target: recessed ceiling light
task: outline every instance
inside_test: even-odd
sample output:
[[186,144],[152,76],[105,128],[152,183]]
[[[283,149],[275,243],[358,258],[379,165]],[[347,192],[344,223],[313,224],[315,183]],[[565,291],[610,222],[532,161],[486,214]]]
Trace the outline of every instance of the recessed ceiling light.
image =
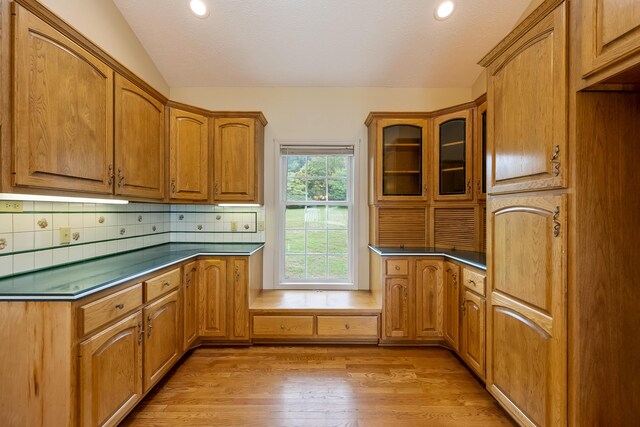
[[434,15],[437,20],[444,20],[448,18],[453,12],[455,8],[455,4],[451,1],[444,1],[434,10]]
[[191,0],[190,2],[190,6],[191,10],[197,17],[201,18],[205,18],[209,15],[209,11],[207,5],[204,0]]

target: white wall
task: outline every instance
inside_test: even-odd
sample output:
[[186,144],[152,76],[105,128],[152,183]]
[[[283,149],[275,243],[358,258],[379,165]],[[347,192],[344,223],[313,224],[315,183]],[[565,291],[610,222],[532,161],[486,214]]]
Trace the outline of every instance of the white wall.
[[426,88],[298,88],[294,87],[246,88],[171,88],[170,99],[206,108],[212,110],[263,111],[269,123],[265,130],[265,187],[266,243],[264,255],[264,287],[268,289],[274,286],[277,262],[275,248],[277,240],[275,215],[277,179],[276,158],[276,141],[313,141],[317,142],[346,141],[360,142],[360,156],[358,164],[358,214],[357,223],[359,235],[358,250],[358,288],[368,289],[368,213],[366,207],[367,173],[366,154],[367,137],[364,121],[370,111],[432,111],[473,100],[471,88],[434,89]]
[[157,68],[120,12],[111,0],[38,0],[45,6],[124,65],[157,90],[167,97],[169,93],[169,86]]

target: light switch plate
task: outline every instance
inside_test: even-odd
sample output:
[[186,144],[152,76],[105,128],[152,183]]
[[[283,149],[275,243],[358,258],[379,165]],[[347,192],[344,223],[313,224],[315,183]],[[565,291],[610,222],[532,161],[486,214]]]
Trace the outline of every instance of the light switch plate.
[[71,228],[69,227],[61,227],[60,230],[60,244],[68,244],[70,243],[71,235]]
[[264,221],[257,221],[257,231],[264,231],[265,229],[265,225]]
[[23,212],[23,202],[21,201],[0,201],[0,212],[11,212],[18,213]]
[[238,222],[236,221],[231,221],[230,223],[230,227],[232,232],[236,232],[238,229]]

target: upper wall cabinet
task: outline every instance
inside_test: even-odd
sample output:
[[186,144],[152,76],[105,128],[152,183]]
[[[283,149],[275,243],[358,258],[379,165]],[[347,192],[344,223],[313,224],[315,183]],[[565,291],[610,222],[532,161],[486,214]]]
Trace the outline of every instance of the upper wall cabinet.
[[214,118],[214,202],[249,203],[263,204],[264,123],[255,118]]
[[486,133],[487,111],[487,104],[485,101],[476,108],[476,119],[475,124],[476,136],[474,146],[474,154],[475,164],[474,173],[475,191],[477,200],[486,200],[486,190],[487,186],[486,175],[486,164],[487,140]]
[[78,45],[20,6],[14,4],[14,61],[13,76],[14,102],[13,159],[14,185],[105,194],[112,194],[113,146],[113,70]]
[[[582,73],[589,83],[596,83],[630,67],[640,65],[640,59],[640,3],[636,0],[582,0]],[[638,73],[635,73],[635,78],[631,81],[627,81],[622,77],[615,77],[613,82],[624,83],[638,83],[637,79]]]
[[488,65],[488,159],[491,163],[488,173],[488,190],[490,194],[564,187],[566,183],[567,169],[567,76],[566,55],[567,47],[566,24],[566,4],[564,2],[506,49],[498,50],[498,54],[482,61],[484,65]]
[[369,204],[385,201],[428,201],[428,181],[429,172],[427,168],[428,163],[428,121],[423,119],[379,119],[367,123],[369,127],[369,151],[370,191]]
[[154,199],[164,199],[165,163],[165,134],[164,105],[159,101],[123,77],[116,74],[115,83],[115,156],[116,182],[115,191],[116,195]]
[[465,110],[434,118],[434,156],[436,166],[434,172],[434,200],[473,200],[472,171],[472,158],[473,148],[472,119],[471,110]]
[[171,200],[183,200],[206,201],[209,196],[209,151],[208,120],[203,116],[173,108],[170,108],[170,157],[169,161],[170,167],[169,192]]

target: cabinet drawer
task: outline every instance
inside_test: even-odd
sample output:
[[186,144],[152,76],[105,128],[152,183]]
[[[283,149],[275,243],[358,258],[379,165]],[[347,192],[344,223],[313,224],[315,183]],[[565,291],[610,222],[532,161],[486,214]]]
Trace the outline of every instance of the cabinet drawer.
[[253,321],[253,336],[270,337],[313,337],[314,316],[254,316]]
[[378,338],[378,316],[317,316],[317,335],[324,337],[343,337],[366,338]]
[[485,296],[485,275],[472,271],[464,267],[463,274],[463,283],[465,287],[472,290],[480,295]]
[[386,261],[386,275],[389,276],[408,275],[409,268],[408,267],[409,261],[405,259],[406,260],[398,259],[392,259]]
[[175,289],[180,285],[180,269],[178,268],[146,281],[145,280],[146,301],[150,301]]
[[81,327],[81,335],[85,335],[118,318],[130,312],[138,307],[142,304],[142,284],[136,284],[136,285],[94,301],[79,308],[79,315]]

